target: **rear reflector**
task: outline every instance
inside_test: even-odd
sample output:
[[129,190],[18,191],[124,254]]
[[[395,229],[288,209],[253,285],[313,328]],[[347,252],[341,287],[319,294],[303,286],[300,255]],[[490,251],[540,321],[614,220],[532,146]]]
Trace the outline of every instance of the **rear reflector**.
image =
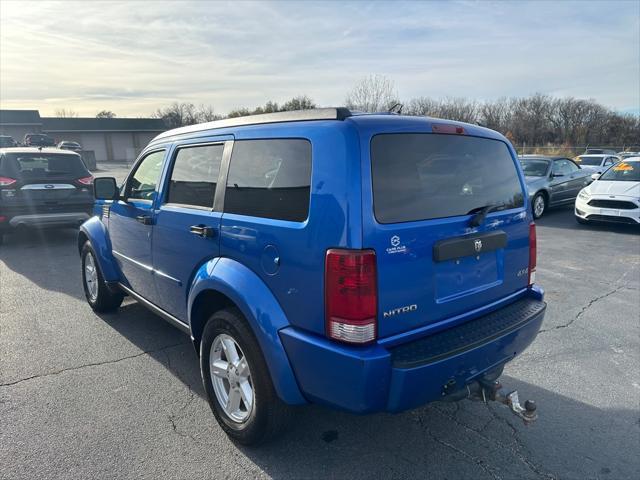
[[464,135],[466,133],[463,127],[451,124],[432,124],[432,129],[433,133],[448,134],[460,134]]
[[329,338],[343,342],[357,344],[365,344],[375,340],[377,332],[377,288],[376,259],[375,252],[371,250],[361,250],[329,249],[327,253],[325,263],[325,301],[326,333]]
[[528,268],[529,278],[528,282],[529,286],[533,285],[535,282],[535,277],[537,261],[537,244],[536,227],[534,222],[531,222],[529,229],[529,264]]
[[12,179],[14,178],[0,176],[0,186],[8,186],[13,184],[16,183],[16,179]]
[[2,215],[0,215],[0,223],[6,221],[7,217]]
[[93,182],[93,176],[88,176],[86,177],[78,178],[76,181],[81,184],[86,185],[91,185]]

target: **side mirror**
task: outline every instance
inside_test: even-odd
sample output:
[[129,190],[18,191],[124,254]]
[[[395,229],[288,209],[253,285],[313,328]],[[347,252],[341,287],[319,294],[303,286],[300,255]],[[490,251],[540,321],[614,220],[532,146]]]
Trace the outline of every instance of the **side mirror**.
[[591,179],[594,181],[599,179],[600,175],[599,173],[594,173],[591,175]]
[[111,177],[99,177],[94,179],[94,197],[98,200],[116,200],[119,195],[119,191],[116,182],[115,178]]

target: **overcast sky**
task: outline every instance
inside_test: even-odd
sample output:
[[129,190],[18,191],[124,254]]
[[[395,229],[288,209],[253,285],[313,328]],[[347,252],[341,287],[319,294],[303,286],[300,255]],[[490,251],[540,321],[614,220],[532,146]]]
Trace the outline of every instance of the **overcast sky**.
[[86,117],[106,108],[122,116],[149,116],[155,109],[175,101],[210,104],[221,114],[238,107],[252,107],[270,100],[281,101],[304,93],[323,106],[343,104],[346,92],[364,75],[383,74],[395,82],[400,98],[462,96],[480,100],[542,92],[553,95],[592,98],[619,111],[640,112],[640,1],[442,2],[381,3],[367,2],[265,2],[253,3],[128,1],[124,2],[0,2],[0,107],[5,108],[33,108],[48,116],[60,108],[71,109]]

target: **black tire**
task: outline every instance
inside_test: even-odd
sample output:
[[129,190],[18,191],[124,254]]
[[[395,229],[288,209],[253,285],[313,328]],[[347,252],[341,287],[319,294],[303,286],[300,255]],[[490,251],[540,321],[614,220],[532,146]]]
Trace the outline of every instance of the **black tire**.
[[[88,240],[83,246],[81,255],[82,261],[82,279],[85,296],[89,304],[94,311],[100,313],[105,313],[117,310],[120,306],[124,297],[124,293],[117,291],[113,291],[108,287],[100,270],[96,254]],[[88,287],[86,265],[90,254],[93,258],[96,275],[96,279],[97,291],[95,295],[91,294]]]
[[576,215],[575,217],[576,221],[580,224],[585,225],[589,223],[589,221],[580,217]]
[[[243,445],[257,445],[275,437],[286,428],[291,417],[292,408],[282,402],[275,391],[270,374],[257,340],[243,316],[235,307],[218,311],[212,315],[205,326],[200,345],[200,362],[202,379],[211,409],[220,426],[231,439]],[[253,397],[253,407],[245,420],[241,422],[233,419],[226,413],[215,392],[212,380],[210,364],[212,345],[219,334],[231,337],[239,347],[243,356],[248,361]]]
[[[532,201],[532,211],[534,219],[538,219],[543,216],[546,211],[548,207],[548,202],[546,196],[542,193],[537,193],[534,197]],[[537,202],[542,202],[542,209],[537,211],[536,206]]]

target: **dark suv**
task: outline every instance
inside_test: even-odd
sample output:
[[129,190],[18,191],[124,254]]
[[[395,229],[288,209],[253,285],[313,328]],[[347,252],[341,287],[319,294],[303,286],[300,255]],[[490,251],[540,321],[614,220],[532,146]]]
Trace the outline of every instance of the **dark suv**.
[[290,405],[318,403],[358,413],[403,411],[437,400],[458,400],[470,396],[501,401],[526,422],[535,419],[535,405],[518,403],[517,392],[504,393],[496,382],[505,365],[535,339],[546,311],[542,290],[535,284],[536,236],[524,178],[512,146],[501,134],[472,124],[397,115],[362,115],[340,108],[241,117],[177,129],[159,135],[147,146],[120,188],[112,177],[95,179],[96,215],[82,225],[78,240],[86,299],[95,311],[115,311],[127,294],[190,336],[200,357],[201,374],[213,413],[226,433],[243,444],[262,441],[282,427]]
[[23,145],[26,146],[54,147],[56,144],[54,139],[45,134],[25,134],[23,141]]
[[93,206],[92,177],[77,153],[55,149],[29,148],[0,149],[0,243],[4,234],[15,228],[23,227],[64,226],[76,226],[89,218]]

